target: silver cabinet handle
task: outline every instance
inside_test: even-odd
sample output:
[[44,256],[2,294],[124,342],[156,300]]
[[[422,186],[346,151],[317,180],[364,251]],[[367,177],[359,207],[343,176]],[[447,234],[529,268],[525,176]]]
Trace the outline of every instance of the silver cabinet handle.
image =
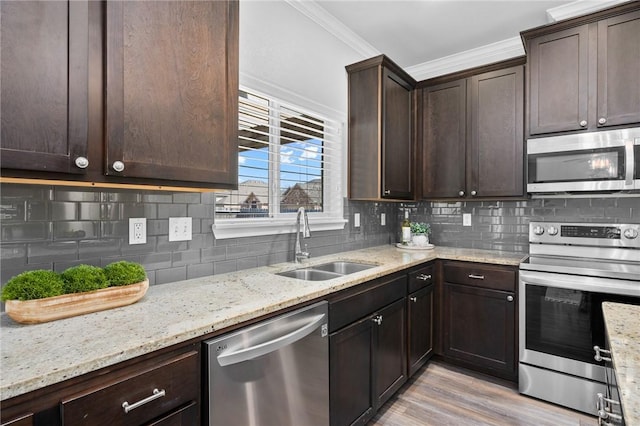
[[432,275],[421,274],[417,276],[416,279],[424,281],[427,281],[432,279]]
[[235,351],[225,352],[217,356],[218,363],[223,367],[254,359],[260,356],[276,351],[301,339],[309,335],[319,327],[321,322],[325,321],[325,314],[319,314],[310,318],[306,324],[295,330],[289,333],[269,341]]
[[587,125],[587,121],[585,120],[581,120],[583,121],[579,121],[581,122],[579,123],[581,127],[586,127]]
[[612,413],[611,410],[610,404],[619,405],[621,404],[619,402],[605,397],[602,393],[597,393],[596,407],[599,420],[603,420],[612,419],[618,421],[622,420],[622,416]]
[[607,120],[605,117],[600,117],[602,118],[599,118],[598,122],[601,126],[602,125],[606,124]]
[[410,297],[410,301],[415,302],[417,302],[417,297],[413,296],[414,297]]
[[468,278],[475,279],[483,280],[485,279],[484,275],[480,275],[470,274],[469,273]]
[[157,388],[153,390],[152,395],[151,395],[137,402],[130,404],[126,401],[121,404],[123,408],[125,413],[128,413],[133,410],[154,400],[166,396],[165,390],[158,390]]
[[612,358],[608,357],[603,357],[602,354],[609,355],[611,355],[611,351],[609,350],[602,349],[598,346],[597,345],[593,347],[595,354],[594,359],[597,361],[605,361],[610,362]]
[[464,196],[465,194],[466,193],[462,190],[461,189],[458,193],[459,196]]
[[387,189],[388,190],[384,190],[384,195],[390,195],[391,191]]
[[75,159],[75,164],[78,168],[83,169],[87,168],[89,164],[88,158],[80,156]]
[[377,315],[371,320],[378,325],[381,325],[382,323],[383,318],[382,315]]
[[477,195],[477,191],[473,190],[472,189],[471,194],[472,196],[476,196]]
[[122,172],[125,168],[125,164],[121,161],[116,161],[112,164],[112,168],[117,172]]
[[512,295],[508,295],[507,297],[507,301],[509,302],[513,302],[514,299]]

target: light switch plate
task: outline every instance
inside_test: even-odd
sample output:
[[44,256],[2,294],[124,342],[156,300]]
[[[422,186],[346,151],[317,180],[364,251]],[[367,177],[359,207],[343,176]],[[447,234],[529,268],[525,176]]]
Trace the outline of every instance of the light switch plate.
[[469,213],[463,213],[463,226],[467,226],[468,227],[472,226],[472,221],[471,214]]
[[355,228],[359,228],[360,226],[360,213],[355,213],[354,216],[354,226]]
[[380,220],[381,227],[382,226],[386,226],[386,215],[385,213],[381,213]]
[[146,223],[146,218],[129,218],[129,245],[142,244],[146,244],[147,240]]
[[169,218],[169,241],[188,241],[192,240],[192,217],[175,217],[173,218]]

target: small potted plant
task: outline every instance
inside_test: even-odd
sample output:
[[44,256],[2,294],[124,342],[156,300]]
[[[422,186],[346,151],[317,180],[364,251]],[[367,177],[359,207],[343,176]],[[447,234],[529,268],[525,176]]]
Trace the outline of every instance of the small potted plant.
[[412,236],[412,241],[414,245],[419,246],[426,246],[429,242],[428,236],[430,232],[430,226],[428,223],[418,222],[414,222],[410,225]]
[[2,290],[1,298],[5,303],[5,310],[8,316],[17,322],[31,324],[45,322],[127,305],[135,302],[142,298],[148,289],[149,283],[143,267],[137,263],[122,261],[110,264],[104,268],[88,265],[80,265],[69,268],[60,274],[54,271],[40,270],[24,272],[10,279]]

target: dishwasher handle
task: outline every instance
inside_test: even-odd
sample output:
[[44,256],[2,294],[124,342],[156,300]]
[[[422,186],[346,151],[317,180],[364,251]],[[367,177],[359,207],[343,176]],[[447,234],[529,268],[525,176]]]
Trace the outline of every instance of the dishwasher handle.
[[254,359],[263,355],[276,351],[301,339],[312,333],[324,320],[326,315],[324,313],[311,317],[308,323],[298,329],[269,341],[253,346],[241,349],[236,351],[223,353],[216,357],[221,367],[227,366]]

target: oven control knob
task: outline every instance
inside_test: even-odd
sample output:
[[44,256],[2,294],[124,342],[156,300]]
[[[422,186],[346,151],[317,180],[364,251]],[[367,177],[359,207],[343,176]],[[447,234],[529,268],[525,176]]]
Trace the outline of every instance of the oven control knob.
[[550,226],[547,231],[549,235],[554,236],[558,234],[558,228],[554,227],[555,226]]
[[638,237],[638,232],[637,230],[632,228],[629,228],[625,230],[623,234],[625,238],[630,239],[634,239]]
[[541,226],[535,226],[533,229],[533,233],[536,235],[542,235],[544,232],[544,228]]

